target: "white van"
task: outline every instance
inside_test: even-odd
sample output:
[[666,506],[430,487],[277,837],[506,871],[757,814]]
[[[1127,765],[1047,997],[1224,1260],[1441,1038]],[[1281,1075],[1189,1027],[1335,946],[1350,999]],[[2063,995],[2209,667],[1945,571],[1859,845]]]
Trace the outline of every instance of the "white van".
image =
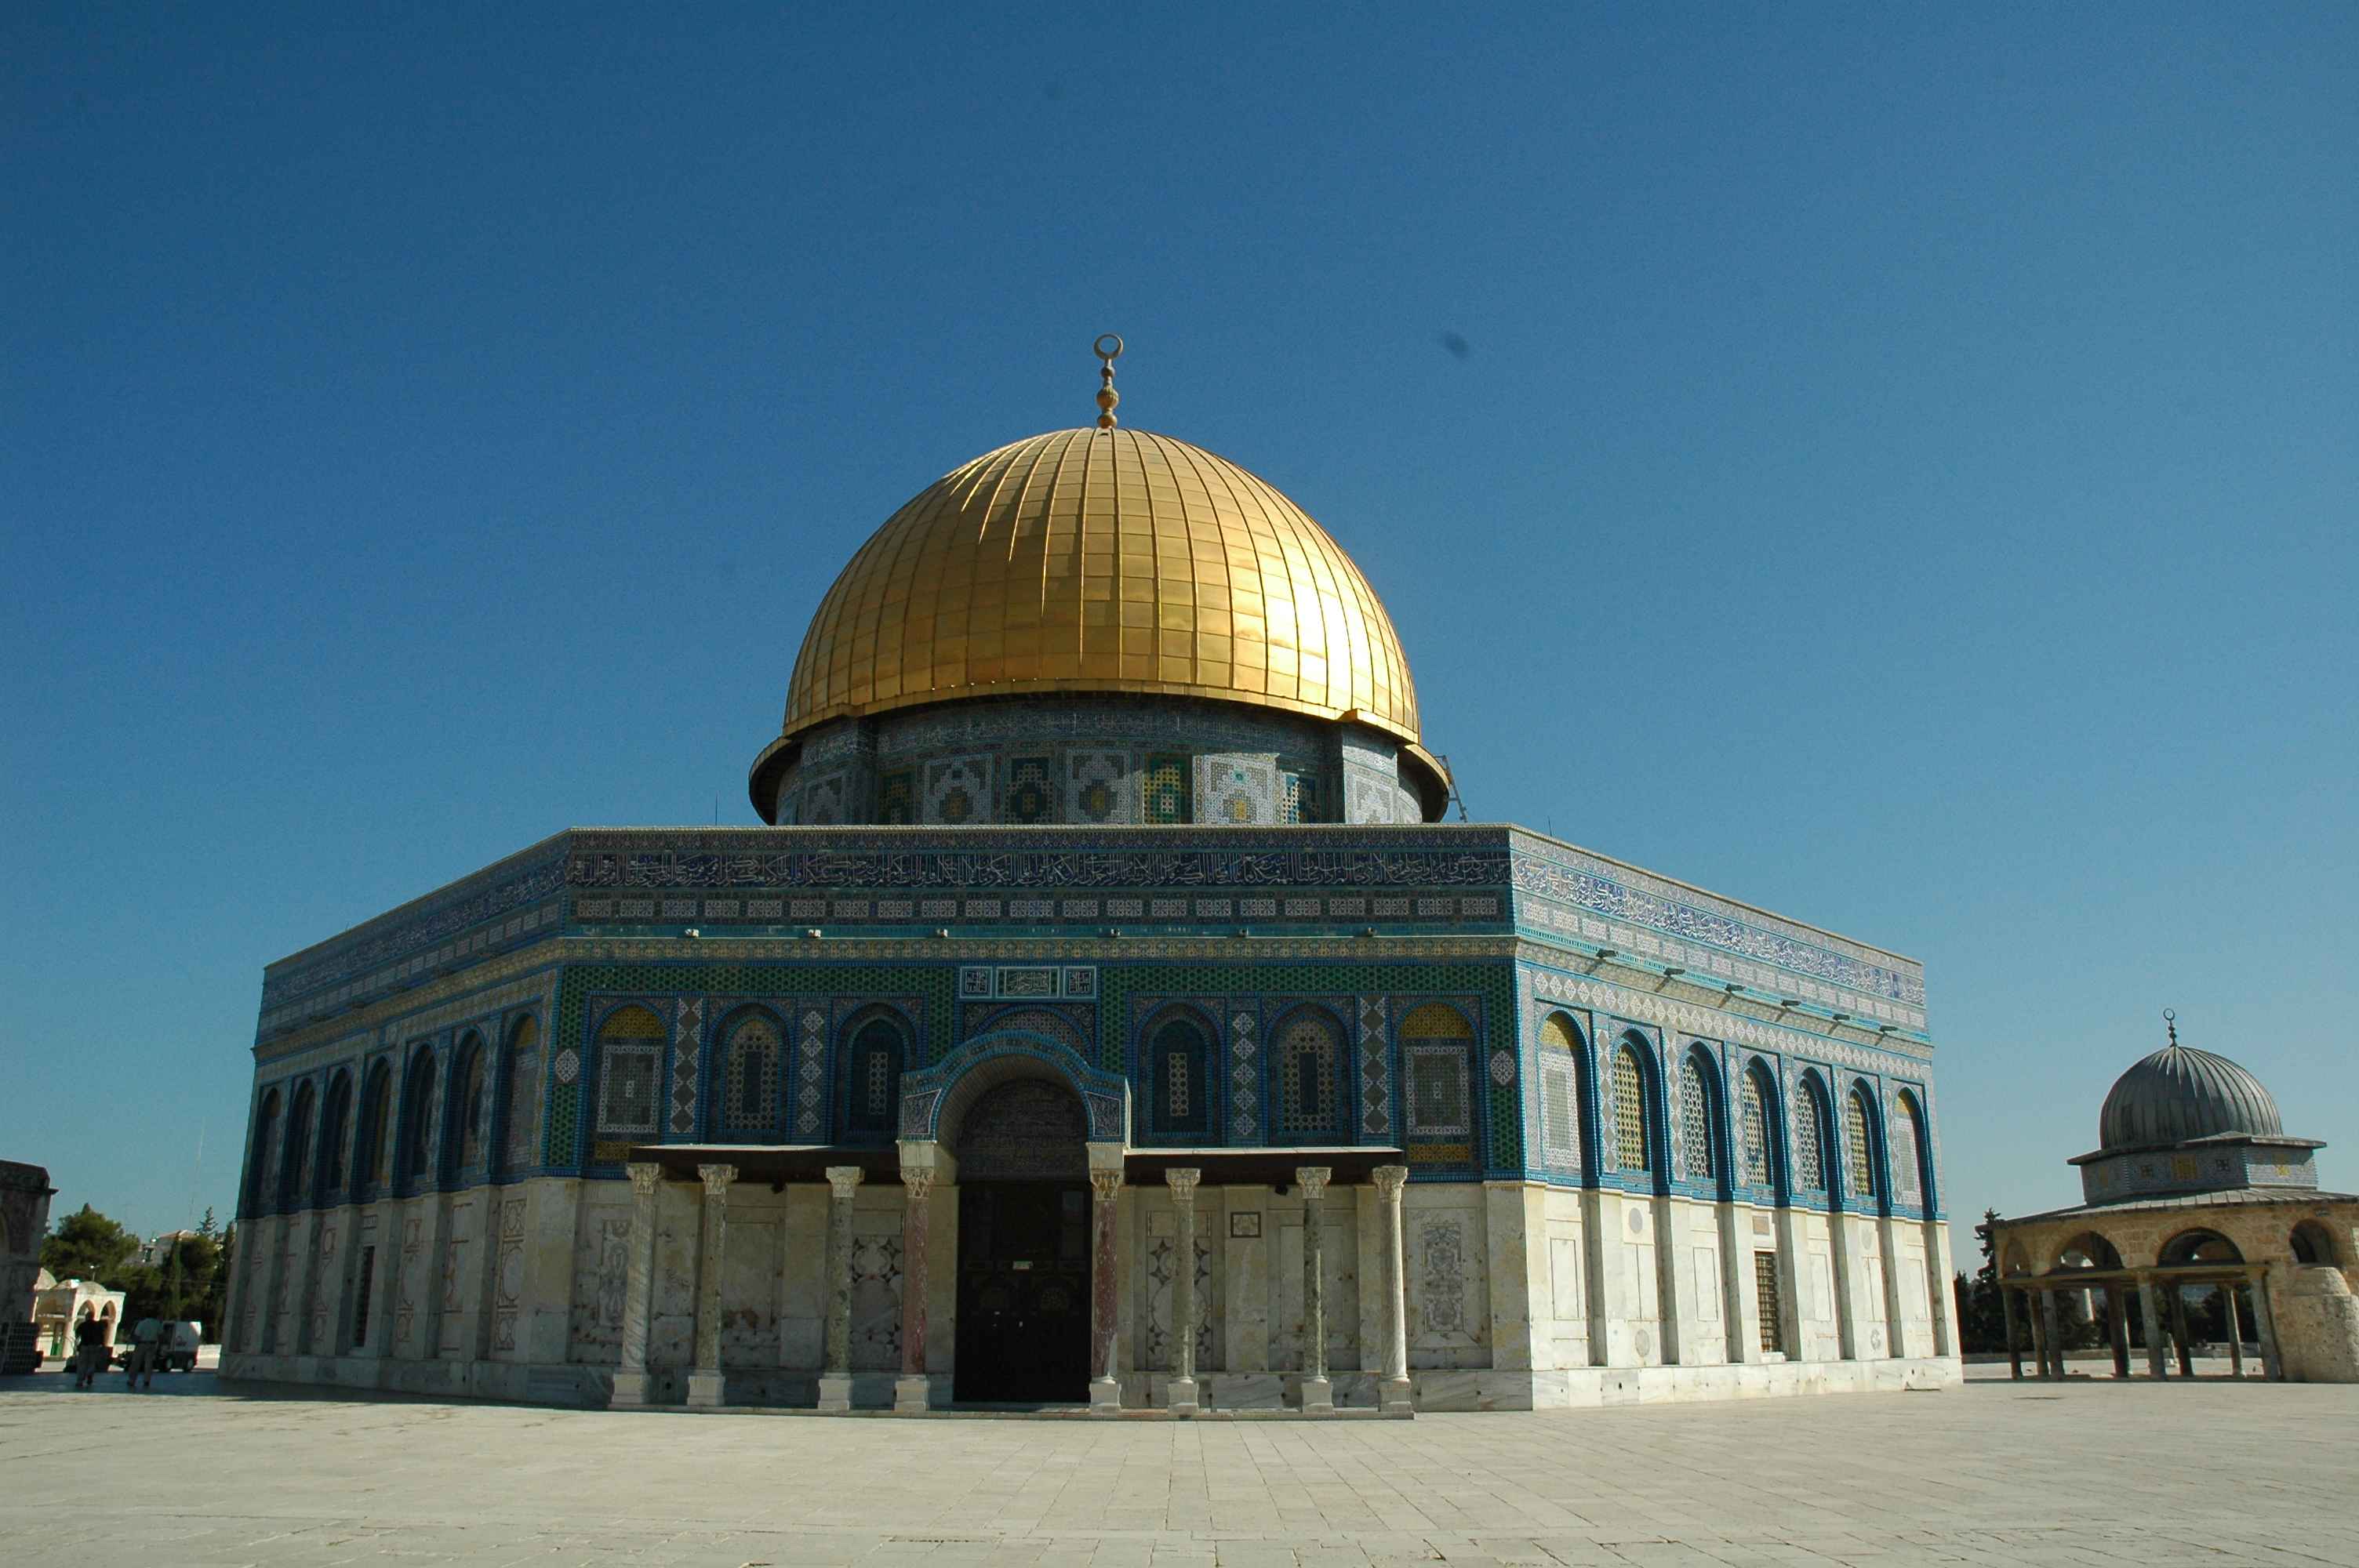
[[192,1372],[196,1368],[198,1351],[202,1340],[202,1324],[193,1320],[169,1322],[164,1325],[159,1364],[162,1369]]

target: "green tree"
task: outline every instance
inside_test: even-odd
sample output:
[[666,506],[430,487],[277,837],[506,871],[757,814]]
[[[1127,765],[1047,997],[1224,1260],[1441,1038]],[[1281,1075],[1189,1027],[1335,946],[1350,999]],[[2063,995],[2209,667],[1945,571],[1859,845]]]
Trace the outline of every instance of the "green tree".
[[60,1219],[42,1245],[40,1265],[59,1280],[73,1278],[94,1281],[111,1289],[123,1289],[139,1246],[138,1237],[85,1204],[80,1210]]

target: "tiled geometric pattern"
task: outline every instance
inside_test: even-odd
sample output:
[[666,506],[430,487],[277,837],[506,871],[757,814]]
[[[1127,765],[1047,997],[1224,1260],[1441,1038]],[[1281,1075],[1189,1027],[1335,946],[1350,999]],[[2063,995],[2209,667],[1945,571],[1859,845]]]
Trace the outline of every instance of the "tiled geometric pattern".
[[1136,819],[1129,755],[1126,752],[1075,750],[1067,755],[1069,806],[1064,820],[1071,823],[1102,824],[1126,823]]
[[1011,824],[1028,825],[1056,821],[1056,794],[1051,774],[1052,759],[1043,756],[1012,758],[1009,763],[1005,818]]
[[1920,1144],[1918,1129],[1921,1113],[1913,1096],[1905,1089],[1897,1096],[1895,1112],[1889,1119],[1889,1162],[1896,1202],[1914,1206],[1921,1204]]
[[646,1007],[631,1003],[614,1010],[601,1025],[595,1074],[599,1087],[598,1141],[603,1144],[657,1135],[657,1081],[661,1064],[665,1030],[661,1020]]
[[1800,1091],[1792,1095],[1792,1183],[1797,1191],[1824,1193],[1830,1189],[1822,1127],[1824,1114],[1814,1077],[1807,1075],[1800,1082]]
[[989,823],[995,816],[989,757],[963,757],[936,760],[926,763],[924,821],[953,827]]
[[669,1131],[674,1139],[691,1138],[696,1134],[698,1092],[701,1066],[703,1000],[683,996],[676,1000],[672,1083]]
[[1357,999],[1358,1037],[1361,1078],[1361,1129],[1369,1141],[1380,1142],[1388,1140],[1393,1130],[1387,1048],[1385,1037],[1386,1004],[1382,997],[1364,996]]
[[1261,1105],[1258,1086],[1259,1065],[1257,1035],[1258,1011],[1250,1006],[1236,1007],[1230,1014],[1230,1141],[1238,1144],[1260,1143]]
[[879,774],[877,784],[877,807],[875,820],[884,825],[913,825],[917,819],[916,783],[914,769],[900,769]]
[[1190,823],[1193,816],[1190,788],[1192,760],[1184,754],[1163,754],[1148,756],[1143,778],[1142,820],[1150,825],[1170,825]]
[[1196,799],[1204,803],[1207,820],[1223,826],[1255,826],[1277,824],[1281,816],[1275,764],[1266,759],[1221,754],[1196,756]]
[[539,1162],[543,1076],[538,1022],[528,1014],[516,1023],[510,1038],[506,1102],[506,1135],[503,1169],[512,1172],[527,1169]]
[[1307,1007],[1297,1009],[1282,1025],[1274,1067],[1279,1108],[1278,1130],[1297,1135],[1323,1131],[1335,1122],[1337,1066],[1342,1045],[1332,1020],[1321,1010]]
[[816,1000],[802,1007],[799,1018],[799,1041],[797,1058],[794,1120],[797,1136],[813,1141],[823,1136],[827,1122],[826,1091],[827,1012]]

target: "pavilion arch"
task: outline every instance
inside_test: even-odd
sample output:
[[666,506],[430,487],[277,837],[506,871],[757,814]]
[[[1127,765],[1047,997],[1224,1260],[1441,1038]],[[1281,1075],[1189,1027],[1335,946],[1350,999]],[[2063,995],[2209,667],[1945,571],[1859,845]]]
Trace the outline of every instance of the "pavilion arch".
[[2158,1262],[2165,1267],[2213,1262],[2243,1262],[2243,1251],[2228,1237],[2208,1227],[2195,1227],[2177,1233],[2163,1243],[2158,1250]]
[[1695,1040],[1680,1054],[1678,1115],[1680,1157],[1680,1175],[1688,1181],[1711,1184],[1716,1196],[1726,1196],[1733,1183],[1721,1060],[1704,1042]]
[[2059,1271],[2076,1269],[2119,1271],[2124,1265],[2118,1249],[2109,1238],[2097,1231],[2085,1231],[2070,1238],[2059,1245],[2051,1267]]
[[1738,1177],[1748,1186],[1767,1188],[1777,1202],[1788,1195],[1787,1114],[1775,1067],[1767,1058],[1756,1054],[1748,1057],[1739,1076],[1736,1124],[1732,1136]]
[[899,1136],[904,1143],[931,1141],[948,1145],[956,1142],[968,1111],[986,1092],[1006,1083],[1042,1078],[1075,1092],[1083,1106],[1090,1141],[1126,1143],[1131,1121],[1128,1077],[1093,1067],[1074,1048],[1044,1033],[1018,1029],[993,1031],[962,1043],[939,1062],[902,1076]]
[[1217,1141],[1220,1123],[1216,1103],[1217,1079],[1212,1070],[1220,1037],[1216,1023],[1201,1008],[1183,1000],[1165,1004],[1147,1018],[1137,1034],[1138,1082],[1146,1087],[1147,1133],[1152,1140],[1176,1145]]
[[2288,1236],[2288,1247],[2295,1262],[2307,1265],[2342,1266],[2343,1249],[2337,1246],[2333,1232],[2326,1226],[2314,1218],[2301,1220],[2293,1227]]
[[2002,1250],[1999,1260],[1999,1271],[2003,1277],[2029,1274],[2031,1271],[2028,1254],[2020,1240],[2010,1240]]

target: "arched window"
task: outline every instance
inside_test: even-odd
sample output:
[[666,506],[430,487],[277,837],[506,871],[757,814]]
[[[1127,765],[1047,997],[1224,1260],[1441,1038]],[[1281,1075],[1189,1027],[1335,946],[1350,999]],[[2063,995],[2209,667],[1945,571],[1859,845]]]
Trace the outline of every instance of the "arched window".
[[1339,1032],[1332,1020],[1318,1009],[1301,1008],[1288,1017],[1279,1033],[1275,1063],[1279,1132],[1288,1138],[1335,1136],[1337,1083],[1342,1052]]
[[1869,1108],[1863,1089],[1855,1085],[1846,1097],[1844,1116],[1845,1154],[1854,1193],[1863,1197],[1874,1197],[1878,1192]]
[[382,1060],[370,1068],[364,1098],[358,1162],[363,1182],[382,1191],[391,1181],[393,1152],[390,1070]]
[[483,1171],[489,1134],[489,1058],[482,1036],[471,1033],[462,1044],[459,1081],[462,1087],[456,1111],[458,1121],[458,1170],[471,1176]]
[[1684,1059],[1681,1069],[1680,1110],[1684,1174],[1690,1181],[1713,1181],[1718,1173],[1716,1149],[1718,1120],[1711,1076],[1706,1070],[1707,1058],[1698,1052],[1690,1052]]
[[1798,1191],[1824,1194],[1830,1187],[1826,1162],[1825,1116],[1823,1093],[1814,1074],[1806,1074],[1793,1104],[1792,1158],[1792,1183]]
[[510,1033],[506,1074],[506,1127],[502,1164],[504,1173],[511,1173],[538,1164],[543,1082],[537,1022],[529,1013],[517,1021]]
[[1769,1108],[1775,1098],[1761,1065],[1756,1062],[1748,1067],[1741,1079],[1739,1156],[1742,1162],[1743,1181],[1749,1185],[1766,1187],[1774,1184]]
[[2316,1219],[2306,1219],[2298,1223],[2290,1232],[2289,1244],[2294,1260],[2301,1264],[2332,1266],[2339,1264],[2339,1254],[2332,1233]]
[[1898,1114],[1891,1118],[1888,1131],[1892,1189],[1896,1201],[1920,1206],[1925,1201],[1927,1183],[1922,1166],[1926,1141],[1923,1134],[1921,1108],[1913,1091],[1903,1089],[1897,1096]]
[[313,1149],[312,1140],[315,1095],[312,1085],[307,1081],[297,1089],[288,1120],[286,1148],[281,1162],[282,1175],[278,1201],[282,1207],[299,1208],[308,1206]]
[[625,1158],[629,1141],[650,1140],[658,1134],[658,1083],[667,1034],[662,1022],[650,1009],[626,1004],[608,1015],[598,1035],[600,1088],[597,1142],[609,1146],[592,1151],[603,1162]]
[[1474,1107],[1472,1062],[1473,1037],[1471,1024],[1457,1008],[1436,1002],[1420,1005],[1404,1016],[1399,1028],[1407,1096],[1407,1138],[1412,1160],[1471,1165],[1474,1158]]
[[772,1129],[777,1121],[783,1034],[777,1019],[765,1011],[748,1011],[739,1015],[725,1030],[725,1044],[722,1054],[722,1125],[729,1131],[758,1131]]
[[397,1179],[405,1186],[431,1177],[434,1068],[434,1052],[428,1046],[418,1047],[406,1082],[401,1110],[404,1136]]
[[1615,1119],[1614,1145],[1617,1169],[1642,1173],[1651,1171],[1650,1152],[1653,1144],[1647,1104],[1645,1075],[1635,1046],[1626,1040],[1614,1049],[1611,1083]]
[[278,1128],[281,1101],[278,1090],[273,1087],[265,1094],[255,1119],[254,1141],[249,1161],[248,1187],[248,1207],[258,1214],[275,1189],[275,1177],[279,1154]]
[[897,1131],[900,1080],[905,1056],[906,1042],[902,1025],[892,1016],[879,1014],[855,1025],[846,1050],[846,1127],[853,1135],[890,1137]]
[[1577,1026],[1562,1012],[1550,1012],[1542,1022],[1538,1033],[1542,1145],[1547,1162],[1573,1171],[1582,1170],[1586,1049]]
[[340,1070],[335,1074],[328,1096],[321,1143],[322,1173],[321,1192],[332,1201],[339,1201],[346,1187],[349,1174],[348,1141],[351,1098],[351,1075]]
[[1200,1019],[1191,1012],[1175,1010],[1159,1017],[1147,1035],[1145,1065],[1150,1103],[1155,1107],[1157,1130],[1168,1138],[1209,1137],[1212,1126],[1209,1077],[1209,1036]]

